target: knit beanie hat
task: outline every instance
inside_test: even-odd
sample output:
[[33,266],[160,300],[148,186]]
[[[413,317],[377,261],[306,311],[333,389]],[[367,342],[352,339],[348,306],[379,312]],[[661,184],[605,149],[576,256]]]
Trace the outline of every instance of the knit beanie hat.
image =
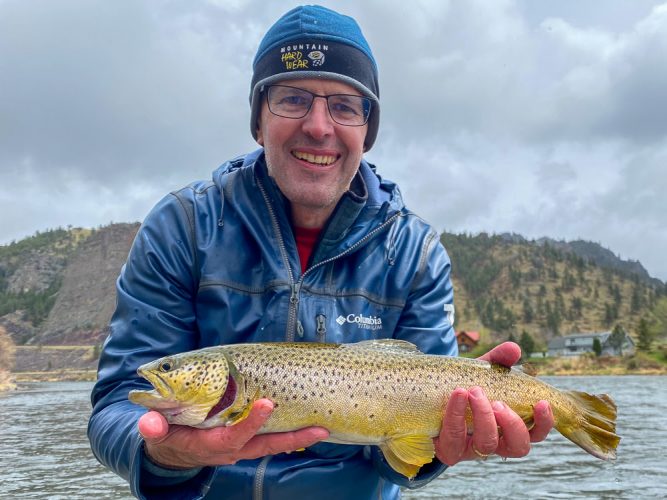
[[260,111],[263,87],[281,81],[306,78],[338,80],[352,86],[363,95],[372,99],[373,103],[364,145],[367,152],[376,140],[379,122],[379,94],[377,65],[371,50],[358,25],[354,19],[323,7],[313,5],[298,7],[286,13],[268,30],[261,42],[253,62],[253,74],[250,97],[251,113],[251,134],[257,139],[257,123]]

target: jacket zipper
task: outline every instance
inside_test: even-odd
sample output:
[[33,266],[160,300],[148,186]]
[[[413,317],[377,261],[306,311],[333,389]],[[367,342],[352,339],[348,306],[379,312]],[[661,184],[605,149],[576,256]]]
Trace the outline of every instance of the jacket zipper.
[[290,305],[288,311],[288,315],[286,331],[286,341],[294,341],[294,333],[295,328],[297,307],[299,298],[298,297],[300,283],[295,283],[294,276],[292,271],[282,233],[274,210],[271,204],[265,189],[261,180],[258,178],[258,185],[268,210],[274,232],[278,240],[279,251],[284,265],[287,270],[289,284],[291,288]]
[[[305,275],[312,270],[334,261],[354,251],[394,222],[402,214],[398,212],[367,234],[361,239],[344,251],[312,266],[304,271],[299,280],[295,282],[281,230],[275,213],[262,182],[259,178],[258,185],[270,215],[271,223],[278,240],[279,250],[288,274],[288,278],[291,290],[286,333],[286,339],[289,343],[294,341],[295,331],[299,330],[303,337],[303,326],[297,318],[300,291]],[[273,455],[268,455],[263,458],[256,470],[253,491],[254,500],[262,500],[264,478],[268,464]],[[320,334],[320,326],[322,326],[322,338],[326,336],[325,316],[318,315],[317,333]]]
[[261,461],[258,465],[256,470],[253,487],[253,500],[262,500],[264,495],[263,494],[264,477],[268,466],[268,463],[271,459],[273,455],[266,455]]
[[278,240],[279,251],[284,264],[287,270],[289,283],[291,291],[286,330],[286,342],[294,342],[296,332],[301,338],[303,335],[303,326],[297,319],[300,290],[305,276],[312,270],[327,264],[352,252],[365,243],[394,222],[401,215],[399,211],[382,224],[371,231],[353,245],[344,251],[336,255],[318,263],[305,270],[298,281],[295,281],[287,253],[286,247],[275,212],[271,204],[262,181],[258,178],[258,185],[268,210],[272,226]]
[[[290,298],[290,317],[292,313],[295,320],[298,310],[299,297],[299,293],[305,276],[311,271],[334,261],[351,253],[381,232],[387,227],[391,225],[401,215],[399,211],[382,224],[371,231],[358,241],[347,249],[334,256],[319,262],[305,270],[298,281],[292,288],[292,294]],[[294,330],[287,330],[287,342],[294,342]]]

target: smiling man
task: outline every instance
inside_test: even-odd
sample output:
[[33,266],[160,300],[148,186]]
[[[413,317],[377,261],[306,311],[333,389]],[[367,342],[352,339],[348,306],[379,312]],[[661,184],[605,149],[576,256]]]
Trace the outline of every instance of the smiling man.
[[[456,389],[443,412],[442,432],[434,440],[436,457],[411,481],[392,470],[376,447],[327,443],[327,429],[309,428],[281,434],[257,434],[275,408],[269,399],[256,400],[247,418],[234,426],[204,430],[168,424],[162,415],[130,403],[127,392],[148,387],[135,372],[140,365],[166,355],[219,344],[274,341],[353,342],[377,338],[394,338],[410,341],[429,354],[456,355],[449,259],[434,230],[404,206],[397,185],[380,178],[362,155],[372,147],[378,132],[380,108],[377,65],[366,40],[354,19],[315,5],[291,9],[268,30],[257,51],[251,88],[251,132],[262,149],[227,162],[214,172],[212,181],[194,183],[165,197],[144,220],[117,284],[117,305],[100,361],[98,379],[92,394],[93,411],[88,428],[93,451],[101,462],[129,481],[133,495],[143,498],[245,498],[397,499],[400,486],[421,487],[461,460],[481,459],[493,453],[506,457],[522,457],[530,451],[530,443],[544,439],[554,422],[547,402],[535,406],[535,424],[531,431],[507,405],[489,401],[479,387]],[[510,366],[521,354],[516,344],[503,344],[482,358]],[[469,434],[464,415],[471,410],[475,431]]]

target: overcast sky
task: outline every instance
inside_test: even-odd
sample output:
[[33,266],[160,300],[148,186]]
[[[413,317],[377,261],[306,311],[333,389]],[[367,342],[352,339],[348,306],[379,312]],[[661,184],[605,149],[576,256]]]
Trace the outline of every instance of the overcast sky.
[[[667,281],[667,0],[460,0],[456,1],[342,0],[320,3],[357,18],[374,51],[380,70],[382,118],[378,140],[367,156],[383,176],[399,182],[407,204],[440,230],[460,232],[517,232],[529,238],[585,239],[598,242],[626,259],[639,260],[653,276]],[[68,225],[88,227],[140,220],[165,193],[196,179],[205,178],[224,160],[256,148],[249,132],[248,98],[252,56],[264,31],[296,2],[257,0],[164,1],[0,0],[0,245],[49,228]]]

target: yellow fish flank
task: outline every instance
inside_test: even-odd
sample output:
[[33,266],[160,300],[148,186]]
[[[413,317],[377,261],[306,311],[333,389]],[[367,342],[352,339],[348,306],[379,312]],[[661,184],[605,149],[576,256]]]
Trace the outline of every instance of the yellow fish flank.
[[129,394],[130,401],[162,413],[169,423],[202,428],[233,425],[247,416],[254,401],[266,397],[274,402],[274,411],[260,433],[289,431],[311,426],[320,426],[329,430],[329,442],[379,446],[388,462],[395,470],[410,478],[416,475],[420,467],[433,459],[435,452],[432,438],[439,434],[443,412],[450,394],[458,387],[481,386],[490,399],[506,402],[530,427],[532,423],[533,405],[542,400],[550,401],[555,419],[555,428],[564,436],[594,456],[606,460],[614,459],[620,438],[615,433],[616,407],[609,396],[559,390],[520,371],[476,360],[422,354],[412,343],[390,339],[366,341],[354,344],[287,343],[236,344],[212,347],[161,358],[139,368],[138,373],[152,383],[152,391],[132,390]]

